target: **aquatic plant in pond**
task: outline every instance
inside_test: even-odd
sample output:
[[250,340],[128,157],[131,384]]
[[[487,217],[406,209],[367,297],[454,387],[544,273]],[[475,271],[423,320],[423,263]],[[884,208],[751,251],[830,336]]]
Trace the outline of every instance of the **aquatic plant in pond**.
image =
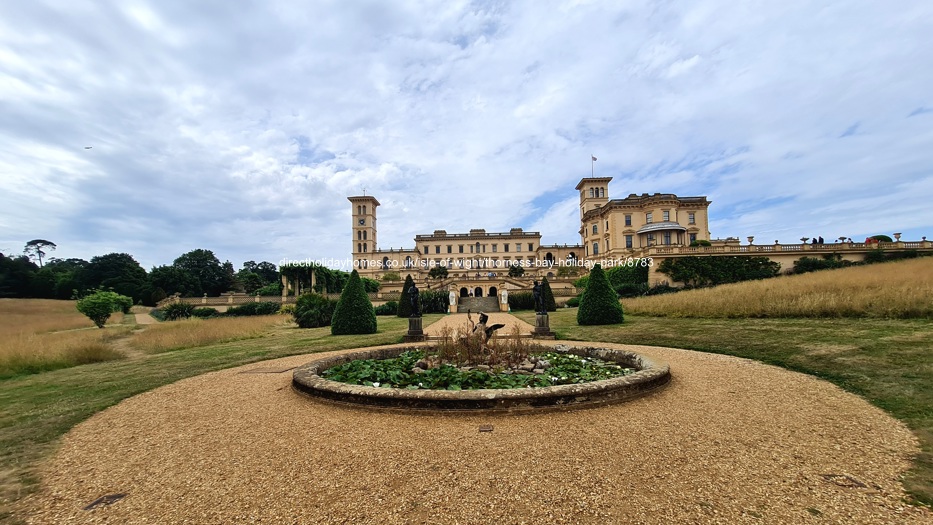
[[516,366],[465,365],[460,367],[448,362],[440,362],[437,353],[414,350],[404,352],[395,358],[378,360],[370,359],[354,360],[325,370],[321,375],[326,379],[339,382],[384,388],[460,390],[529,388],[582,383],[608,379],[633,373],[637,370],[613,363],[563,352],[547,352],[542,346]]

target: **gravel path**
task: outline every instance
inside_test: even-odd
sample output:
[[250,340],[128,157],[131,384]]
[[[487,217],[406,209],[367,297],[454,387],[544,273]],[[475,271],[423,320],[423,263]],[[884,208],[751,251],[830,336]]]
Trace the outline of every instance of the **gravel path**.
[[[623,404],[592,409],[524,415],[413,415],[337,407],[300,396],[290,389],[291,373],[282,370],[307,362],[312,356],[290,357],[202,375],[138,395],[92,417],[66,434],[57,455],[47,463],[41,491],[25,500],[28,523],[496,523],[933,523],[929,511],[903,505],[899,478],[918,449],[910,432],[900,423],[857,397],[811,377],[741,359],[674,349],[605,345],[631,349],[669,362],[675,379],[664,391]],[[111,493],[128,493],[121,501],[89,511],[81,510],[98,497]],[[494,431],[479,433],[479,425],[492,424]]]

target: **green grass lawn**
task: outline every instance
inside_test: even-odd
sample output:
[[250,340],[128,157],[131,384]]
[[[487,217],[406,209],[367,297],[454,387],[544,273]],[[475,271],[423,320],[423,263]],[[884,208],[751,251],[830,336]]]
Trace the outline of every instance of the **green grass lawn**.
[[[821,377],[864,397],[906,423],[920,439],[923,449],[904,485],[920,502],[933,503],[933,363],[933,320],[842,319],[679,319],[627,316],[624,325],[580,327],[575,324],[576,309],[563,309],[551,315],[551,326],[559,338],[685,348],[750,358]],[[262,337],[169,352],[138,359],[91,364],[0,381],[0,495],[2,499],[0,522],[14,500],[36,488],[38,467],[53,452],[59,438],[74,425],[128,397],[185,378],[220,369],[278,357],[400,342],[408,321],[395,317],[379,317],[379,334],[360,336],[331,336],[328,328],[313,329],[279,328]],[[534,312],[516,312],[517,316],[534,324]],[[425,327],[442,316],[425,315]]]
[[[920,502],[933,505],[933,320],[861,319],[707,319],[642,317],[627,315],[624,324],[611,326],[576,326],[576,309],[559,309],[550,315],[551,328],[560,339],[583,340],[682,348],[749,358],[822,378],[863,397],[908,425],[921,442],[922,451],[904,482],[906,489]],[[515,312],[518,317],[534,325],[534,312]]]

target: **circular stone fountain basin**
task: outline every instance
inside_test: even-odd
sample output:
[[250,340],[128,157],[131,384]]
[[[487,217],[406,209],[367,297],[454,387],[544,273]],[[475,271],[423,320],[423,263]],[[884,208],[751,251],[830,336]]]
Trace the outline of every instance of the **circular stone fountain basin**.
[[549,349],[558,352],[567,352],[586,357],[596,358],[638,370],[632,374],[609,379],[584,383],[535,388],[462,390],[458,391],[385,388],[348,384],[325,379],[319,375],[329,368],[357,359],[386,359],[393,358],[408,350],[422,350],[430,347],[425,345],[374,348],[318,359],[297,368],[293,375],[292,385],[295,390],[313,397],[343,404],[398,410],[453,411],[505,411],[510,412],[552,408],[572,408],[619,402],[635,398],[662,388],[670,382],[671,376],[668,364],[629,351],[579,344],[575,345],[557,345]]

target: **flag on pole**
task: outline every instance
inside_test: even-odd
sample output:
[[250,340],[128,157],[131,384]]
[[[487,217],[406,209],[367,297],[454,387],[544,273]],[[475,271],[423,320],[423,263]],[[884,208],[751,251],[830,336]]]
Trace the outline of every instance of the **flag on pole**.
[[592,160],[593,162],[597,161],[597,158],[596,157],[591,155]]

